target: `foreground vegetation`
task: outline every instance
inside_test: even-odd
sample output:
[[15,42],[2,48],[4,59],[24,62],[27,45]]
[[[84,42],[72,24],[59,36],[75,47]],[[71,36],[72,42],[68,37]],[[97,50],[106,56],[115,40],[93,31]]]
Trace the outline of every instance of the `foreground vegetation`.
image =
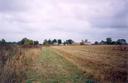
[[56,53],[54,50],[49,47],[44,47],[26,46],[1,46],[0,55],[1,56],[0,61],[1,61],[0,66],[1,66],[0,73],[0,83],[79,83],[92,82],[95,80],[88,79],[90,78],[85,75],[84,75],[82,71],[78,69],[75,65],[68,61],[64,58]]
[[32,48],[27,47],[23,47],[15,45],[6,45],[4,46],[0,46],[0,83],[22,83],[20,82],[26,83],[24,82],[27,78],[27,74],[26,76],[27,71],[29,71],[29,66],[32,65],[36,58],[40,53],[41,52],[40,48],[30,47]]
[[0,46],[0,83],[126,83],[128,82],[127,78],[128,74],[127,66],[128,67],[127,61],[128,59],[128,46],[124,46],[98,45],[89,45],[79,46],[81,45],[75,46],[51,46],[43,47],[39,45],[25,45],[21,46],[15,45],[4,45]]

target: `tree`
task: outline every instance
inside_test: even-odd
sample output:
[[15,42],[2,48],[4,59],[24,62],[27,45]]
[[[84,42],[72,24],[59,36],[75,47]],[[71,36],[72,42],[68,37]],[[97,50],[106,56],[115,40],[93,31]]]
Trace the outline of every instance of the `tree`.
[[58,45],[62,44],[62,40],[60,39],[58,39]]
[[104,45],[105,43],[106,45],[106,42],[102,40],[101,40],[100,44]]
[[28,40],[27,43],[28,41],[28,45],[34,45],[34,41],[32,40]]
[[52,42],[49,38],[48,43],[50,46],[52,43]]
[[97,41],[96,40],[94,44],[97,45],[100,43]]
[[24,38],[20,41],[19,42],[20,45],[24,45],[27,41],[29,39],[26,38]]
[[126,45],[127,43],[125,39],[118,39],[117,42],[117,44],[122,45]]
[[38,41],[34,41],[30,39],[24,38],[22,40],[18,42],[18,44],[23,45],[38,45],[40,43]]
[[34,45],[38,45],[39,43],[39,41],[34,41]]
[[46,38],[43,43],[43,45],[48,45],[48,40]]
[[52,42],[52,44],[58,43],[57,42],[57,40],[55,38]]
[[6,43],[5,39],[2,39],[0,42],[1,45],[5,45]]
[[68,43],[65,41],[62,43],[65,45]]
[[23,44],[24,45],[30,45],[30,44],[29,40],[25,40]]
[[106,42],[108,45],[112,44],[112,38],[106,38]]
[[65,41],[67,42],[65,43],[69,44],[73,44],[75,42],[71,39]]
[[88,43],[88,41],[89,40],[85,39],[85,43]]
[[112,41],[112,45],[116,45],[118,43],[116,41]]

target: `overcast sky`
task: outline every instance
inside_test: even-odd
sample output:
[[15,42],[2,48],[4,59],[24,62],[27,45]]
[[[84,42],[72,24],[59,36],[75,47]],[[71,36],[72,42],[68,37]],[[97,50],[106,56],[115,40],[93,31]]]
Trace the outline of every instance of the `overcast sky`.
[[47,38],[48,39],[60,38],[63,39],[70,39],[70,38],[77,41],[81,41],[81,39],[89,39],[90,41],[106,39],[104,38],[108,37],[112,37],[113,39],[124,38],[128,40],[128,0],[0,0],[0,39],[4,38],[8,41],[16,41],[20,40],[24,37],[27,37],[31,39],[42,41]]

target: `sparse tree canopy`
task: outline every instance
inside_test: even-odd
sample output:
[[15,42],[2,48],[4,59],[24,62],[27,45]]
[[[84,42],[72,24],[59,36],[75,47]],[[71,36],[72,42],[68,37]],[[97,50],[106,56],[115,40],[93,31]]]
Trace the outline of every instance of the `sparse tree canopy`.
[[67,40],[66,39],[67,44],[73,44],[75,42],[71,39]]
[[1,45],[5,45],[6,43],[5,39],[2,39],[0,42]]
[[[0,41],[0,45],[16,44],[23,45],[38,45],[39,43],[40,42],[36,41],[26,38],[23,38],[21,41],[17,42],[6,42],[5,39],[1,39]],[[113,41],[112,38],[106,38],[106,41],[102,40],[101,42],[96,41],[94,44],[103,45],[127,45],[128,44],[126,40],[124,39],[118,39],[117,41]],[[60,45],[61,44],[66,45],[70,45],[74,43],[75,42],[71,39],[69,39],[63,42],[62,41],[61,39],[52,39],[54,40],[48,39],[50,40],[45,39],[43,42],[43,45]],[[86,45],[84,44],[88,43],[88,41],[86,38],[84,41],[83,39],[80,43],[80,45]]]
[[50,46],[52,43],[52,42],[49,38],[48,43]]
[[125,39],[118,39],[117,42],[117,44],[122,45],[128,44],[127,43]]
[[34,41],[30,39],[26,38],[23,38],[20,42],[19,40],[19,44],[22,45],[38,45],[40,43],[38,41]]
[[106,42],[107,44],[111,44],[112,42],[112,38],[106,38]]
[[97,41],[96,40],[94,44],[97,45],[100,43]]
[[40,43],[38,41],[34,41],[34,45],[38,45]]
[[57,42],[57,40],[55,38],[52,42],[52,44],[58,43]]
[[62,44],[62,40],[60,39],[58,39],[58,45]]
[[48,40],[46,38],[43,43],[43,45],[48,45]]
[[124,39],[118,39],[117,41],[113,41],[112,38],[106,38],[106,41],[103,41],[103,39],[100,43],[96,42],[94,44],[109,45],[126,45],[127,43],[128,42]]

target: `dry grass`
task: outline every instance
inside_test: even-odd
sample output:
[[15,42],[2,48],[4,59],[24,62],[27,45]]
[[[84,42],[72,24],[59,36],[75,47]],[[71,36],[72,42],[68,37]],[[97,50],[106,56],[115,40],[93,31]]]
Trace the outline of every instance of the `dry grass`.
[[0,68],[1,66],[0,71],[0,83],[20,83],[22,82],[27,78],[26,73],[29,69],[29,66],[34,62],[36,57],[38,57],[38,56],[40,53],[40,47],[39,49],[35,48],[23,48],[19,46],[13,46],[9,45],[11,46],[7,45],[9,46],[0,46]]
[[[128,61],[128,51],[126,50],[127,48],[116,46],[98,46],[92,45],[94,46],[57,46],[51,47],[57,50],[55,51],[65,58],[70,61],[74,64],[78,66],[84,73],[95,79],[96,79],[102,83],[124,83],[128,82]],[[127,47],[126,45],[125,47]]]
[[43,47],[42,52],[42,54],[38,57],[36,62],[31,66],[31,68],[28,73],[28,78],[27,82],[30,83],[84,83],[88,80],[89,80],[91,79],[87,79],[83,74],[84,73],[80,71],[82,70],[80,70],[74,65],[70,62],[68,61],[64,58],[54,52],[55,51],[48,47]]
[[[72,79],[73,80],[68,83],[76,83],[73,81],[80,81],[84,82],[79,78],[83,78],[84,81],[84,77],[85,76],[89,76],[85,78],[93,78],[102,83],[126,83],[128,80],[127,81],[128,71],[128,64],[127,59],[128,61],[128,55],[127,46],[123,47],[115,46],[98,46],[92,45],[94,46],[53,46],[52,49],[48,47],[49,48],[43,48],[43,50],[42,51],[41,47],[36,46],[0,46],[0,83],[25,83],[31,81],[31,78],[36,80],[30,83],[36,82],[34,83],[43,82],[48,82],[48,83],[52,81],[56,82],[60,81],[67,82]],[[74,66],[67,61],[69,61],[72,63],[78,67]],[[84,72],[80,72],[77,68],[77,67],[83,71]],[[66,78],[66,79],[63,78],[67,77]]]

